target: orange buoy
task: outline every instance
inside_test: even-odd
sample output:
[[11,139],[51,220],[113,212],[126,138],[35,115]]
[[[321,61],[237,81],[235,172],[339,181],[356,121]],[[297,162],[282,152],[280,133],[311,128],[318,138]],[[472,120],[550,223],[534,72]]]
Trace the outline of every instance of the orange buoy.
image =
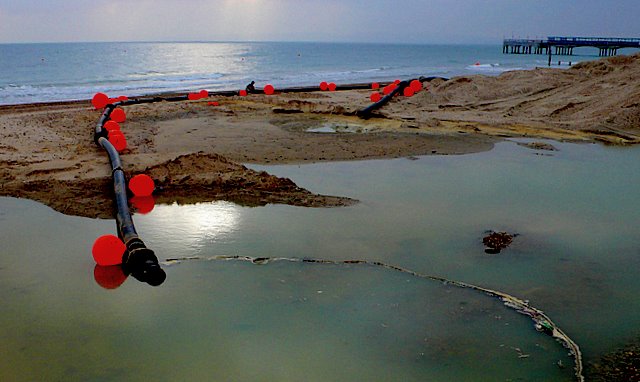
[[104,108],[108,103],[109,99],[109,98],[106,94],[99,92],[93,96],[93,97],[91,102],[94,107],[96,110]]
[[275,90],[273,86],[274,85],[268,84],[264,86],[264,93],[267,95],[271,95],[273,94]]
[[138,174],[130,179],[129,184],[129,188],[135,196],[150,196],[153,192],[155,188],[154,182],[152,178],[145,174]]
[[118,107],[112,111],[110,115],[110,119],[116,122],[121,123],[125,122],[126,120],[126,115],[123,109]]
[[392,92],[393,88],[392,85],[388,85],[383,88],[383,93],[384,95],[388,95]]
[[120,131],[120,125],[116,122],[112,120],[108,120],[110,121],[105,122],[103,126],[106,130],[110,132],[116,130]]
[[127,145],[127,142],[125,137],[123,133],[119,130],[114,130],[108,133],[108,139],[109,141],[119,153],[126,149]]
[[105,266],[116,265],[122,263],[122,256],[127,248],[120,238],[113,235],[104,235],[95,240],[92,249],[92,254],[94,259],[98,265]]
[[422,83],[418,80],[412,80],[409,85],[414,92],[415,93],[419,92],[422,88]]

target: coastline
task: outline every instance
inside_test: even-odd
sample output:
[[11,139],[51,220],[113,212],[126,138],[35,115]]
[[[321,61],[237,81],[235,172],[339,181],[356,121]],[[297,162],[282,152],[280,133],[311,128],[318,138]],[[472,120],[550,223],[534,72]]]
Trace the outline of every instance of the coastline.
[[[640,53],[579,64],[570,69],[540,69],[508,72],[496,77],[477,75],[425,82],[428,91],[422,91],[410,98],[397,97],[370,119],[364,121],[355,115],[356,111],[369,105],[370,90],[355,90],[278,92],[274,95],[214,96],[199,101],[163,102],[125,107],[128,121],[121,126],[129,143],[121,157],[128,177],[143,172],[155,172],[158,187],[157,203],[212,201],[224,199],[252,205],[282,203],[305,206],[340,206],[355,203],[345,198],[317,195],[299,188],[293,182],[249,170],[238,163],[272,164],[410,157],[424,155],[457,155],[491,150],[494,143],[508,137],[520,137],[623,145],[640,143],[640,86],[636,80],[640,75]],[[93,144],[92,133],[101,112],[92,109],[89,100],[0,106],[0,195],[30,198],[44,203],[59,211],[73,215],[108,218],[112,216],[108,184],[110,177],[108,161],[102,150]],[[221,106],[209,106],[208,101],[218,101]]]

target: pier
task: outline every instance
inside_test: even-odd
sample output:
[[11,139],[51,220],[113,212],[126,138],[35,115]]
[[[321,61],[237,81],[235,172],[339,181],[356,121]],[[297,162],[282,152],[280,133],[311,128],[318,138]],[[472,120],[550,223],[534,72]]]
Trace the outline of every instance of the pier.
[[545,39],[504,39],[503,44],[503,54],[540,54],[551,55],[552,53],[556,55],[573,55],[574,48],[579,47],[594,47],[599,49],[599,56],[605,57],[617,55],[619,49],[626,48],[640,48],[640,38],[615,38],[593,37],[566,37],[552,36]]

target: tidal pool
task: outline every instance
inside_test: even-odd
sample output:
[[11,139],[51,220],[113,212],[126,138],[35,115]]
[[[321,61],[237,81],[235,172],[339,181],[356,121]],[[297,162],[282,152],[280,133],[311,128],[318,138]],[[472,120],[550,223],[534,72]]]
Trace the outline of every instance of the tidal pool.
[[[262,265],[236,261],[206,260],[221,255],[382,261],[424,274],[436,275],[507,292],[543,310],[581,346],[586,362],[638,336],[640,324],[639,278],[640,218],[640,149],[553,143],[560,151],[539,151],[504,142],[490,152],[461,156],[435,156],[406,159],[279,166],[250,166],[289,178],[315,192],[353,197],[362,202],[347,208],[314,209],[288,206],[244,207],[222,202],[180,206],[157,205],[150,214],[133,216],[140,236],[160,259],[199,257],[165,266],[167,281],[154,289],[130,277],[117,289],[105,290],[94,282],[94,265],[90,250],[96,236],[115,233],[115,221],[68,217],[27,199],[0,198],[0,306],[0,380],[17,381],[47,380],[96,381],[126,380],[325,381],[434,381],[471,380],[570,381],[573,363],[562,346],[547,335],[535,331],[531,320],[484,294],[374,266],[272,262]],[[487,229],[518,233],[511,247],[496,255],[485,254],[481,239]]]

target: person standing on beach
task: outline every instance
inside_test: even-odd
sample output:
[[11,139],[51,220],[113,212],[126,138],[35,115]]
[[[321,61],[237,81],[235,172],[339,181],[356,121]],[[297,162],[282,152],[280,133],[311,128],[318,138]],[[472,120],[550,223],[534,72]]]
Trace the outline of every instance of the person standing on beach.
[[255,93],[255,85],[254,87],[255,81],[251,81],[251,83],[246,86],[246,91],[248,94]]

